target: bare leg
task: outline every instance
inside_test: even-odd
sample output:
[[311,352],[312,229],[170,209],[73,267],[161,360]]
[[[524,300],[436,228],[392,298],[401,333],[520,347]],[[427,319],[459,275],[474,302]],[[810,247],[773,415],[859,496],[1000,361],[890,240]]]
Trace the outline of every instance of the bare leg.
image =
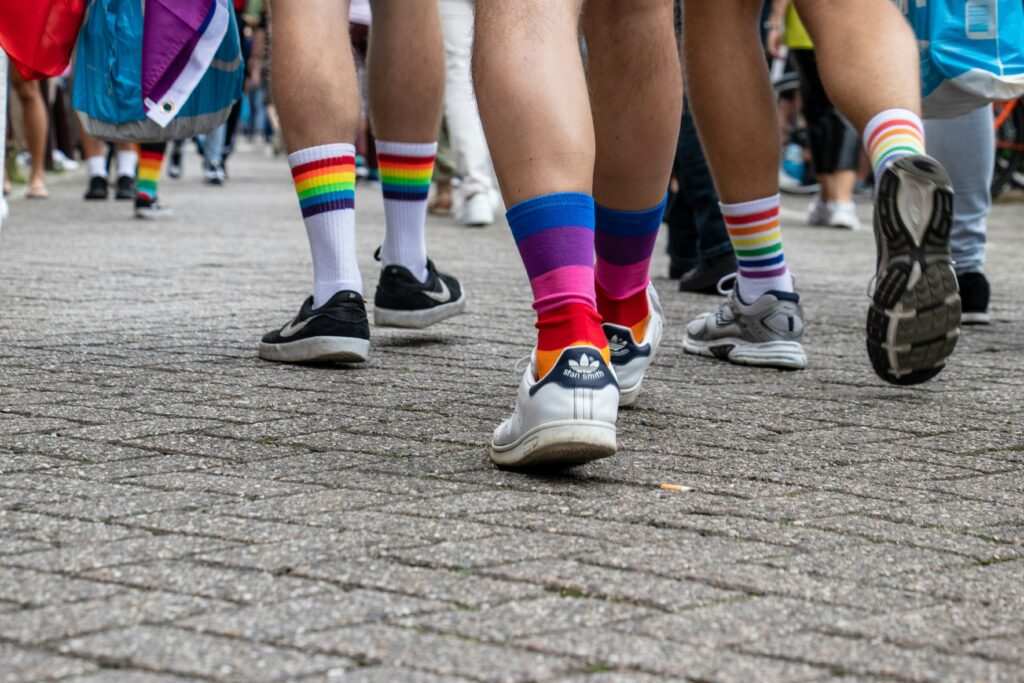
[[289,151],[354,140],[359,115],[358,90],[348,33],[348,0],[275,0],[271,13],[273,28],[272,86],[283,135]]
[[25,131],[31,160],[31,168],[29,182],[29,192],[45,192],[45,157],[48,127],[48,118],[39,83],[35,81],[24,81],[16,71],[11,69],[12,84],[21,102],[24,114]]
[[891,0],[860,0],[856,2],[844,2],[833,0],[794,0],[800,15],[815,44],[815,51],[822,79],[830,97],[836,106],[859,131],[863,130],[872,117],[884,110],[898,108],[920,113],[920,83],[917,45],[911,29]]
[[664,0],[633,0],[626,4],[619,0],[589,0],[584,13],[583,24],[588,46],[590,87],[596,145],[593,194],[598,205],[623,210],[647,210],[664,199],[675,153],[673,142],[678,138],[682,101],[682,81],[673,23],[673,4]]
[[444,51],[436,0],[372,0],[374,14],[368,60],[368,97],[374,134],[379,140],[426,143],[436,142],[444,91]]
[[691,104],[708,160],[722,201],[731,204],[773,196],[778,192],[778,173],[780,154],[776,105],[761,45],[758,26],[762,4],[760,0],[686,0],[684,16],[685,29],[684,56],[688,78]]
[[480,0],[477,5],[474,57],[474,74],[480,111],[495,167],[506,205],[511,206],[530,198],[557,192],[591,193],[595,153],[594,131],[586,83],[577,38],[582,0]]

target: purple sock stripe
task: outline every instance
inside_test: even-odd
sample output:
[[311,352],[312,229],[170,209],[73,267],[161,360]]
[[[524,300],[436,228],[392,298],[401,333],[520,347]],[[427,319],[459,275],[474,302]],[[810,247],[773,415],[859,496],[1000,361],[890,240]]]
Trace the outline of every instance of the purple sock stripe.
[[530,235],[517,244],[530,280],[561,267],[579,265],[592,268],[594,261],[594,232],[588,228],[582,227],[565,226],[546,230]]
[[649,233],[632,236],[622,236],[611,234],[598,230],[595,234],[595,247],[598,257],[611,264],[618,265],[628,265],[650,259],[654,249],[658,234],[657,230]]
[[423,201],[427,200],[429,194],[429,190],[425,191],[415,192],[382,191],[383,199],[403,201]]
[[302,208],[302,214],[304,219],[325,212],[348,209],[354,209],[354,199],[338,199]]
[[778,277],[787,273],[788,269],[784,264],[782,267],[767,271],[752,271],[741,268],[738,273],[744,278],[759,279],[764,279]]

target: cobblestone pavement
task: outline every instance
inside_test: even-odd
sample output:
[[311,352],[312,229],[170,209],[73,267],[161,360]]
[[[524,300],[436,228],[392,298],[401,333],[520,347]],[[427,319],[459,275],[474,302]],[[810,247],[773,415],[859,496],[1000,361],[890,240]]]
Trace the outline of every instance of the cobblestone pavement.
[[[491,429],[510,411],[518,378],[512,367],[533,341],[528,285],[505,227],[472,230],[432,220],[429,245],[440,266],[462,277],[472,298],[470,315],[422,333],[375,329],[375,356],[367,368],[293,367],[263,363],[254,354],[259,334],[290,319],[307,292],[309,257],[284,162],[250,151],[236,160],[228,188],[203,188],[193,165],[185,179],[162,185],[177,217],[161,224],[132,221],[124,203],[83,204],[79,178],[58,184],[49,202],[15,201],[0,249],[0,682],[401,681],[932,681],[1024,681],[1024,307],[1021,300],[1024,227],[1021,205],[1000,205],[993,217],[991,267],[996,325],[967,330],[949,368],[930,384],[910,390],[885,386],[868,369],[862,333],[873,236],[789,226],[786,245],[807,304],[810,368],[800,374],[748,369],[686,356],[680,350],[684,322],[715,303],[712,298],[680,294],[660,280],[671,328],[638,406],[620,415],[620,455],[564,474],[524,475],[492,469],[485,448]],[[377,279],[371,253],[383,233],[378,191],[360,189],[362,262],[369,292]],[[792,220],[803,201],[788,203]]]

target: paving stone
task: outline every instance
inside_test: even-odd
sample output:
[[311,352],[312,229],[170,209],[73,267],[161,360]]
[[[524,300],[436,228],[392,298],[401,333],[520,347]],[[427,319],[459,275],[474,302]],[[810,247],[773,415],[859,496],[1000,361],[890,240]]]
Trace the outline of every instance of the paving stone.
[[526,599],[543,595],[544,589],[532,585],[477,576],[464,571],[455,571],[406,565],[379,559],[371,560],[343,560],[313,565],[291,572],[296,575],[325,580],[348,586],[375,589],[415,596],[431,600],[439,600],[469,607],[481,607],[516,600]]
[[360,589],[345,591],[337,589],[326,589],[312,596],[295,598],[271,605],[259,604],[239,609],[233,608],[179,621],[179,625],[199,631],[276,643],[288,643],[308,632],[313,632],[360,623],[375,623],[415,614],[443,610],[450,607],[444,603],[390,593]]
[[163,536],[134,537],[90,546],[78,545],[32,553],[0,559],[0,563],[5,563],[15,566],[42,570],[74,573],[118,565],[149,560],[166,559],[189,556],[217,548],[230,547],[229,542],[188,536],[162,535]]
[[667,611],[687,610],[695,606],[745,597],[744,594],[720,590],[702,583],[649,576],[640,577],[634,572],[599,567],[570,560],[539,560],[541,561],[515,563],[486,569],[487,575],[505,577],[542,584],[548,589],[574,595],[623,601]]
[[650,614],[649,610],[631,605],[566,595],[552,596],[535,599],[518,600],[497,606],[453,612],[438,612],[421,616],[401,619],[398,623],[408,627],[424,629],[444,634],[452,634],[497,643],[503,643],[526,636],[597,627],[630,619],[640,619]]
[[250,604],[266,604],[303,597],[325,591],[329,587],[313,580],[280,576],[265,572],[211,566],[180,560],[169,560],[158,562],[124,565],[87,572],[83,576],[101,581],[148,590],[154,589],[227,601]]
[[0,598],[26,608],[59,604],[105,597],[120,592],[119,587],[87,580],[40,571],[5,566],[0,573]]
[[195,683],[204,679],[193,678],[175,675],[117,668],[119,669],[101,669],[91,674],[65,679],[61,683]]
[[161,592],[126,590],[115,595],[99,599],[27,609],[0,615],[0,638],[27,644],[65,638],[82,634],[144,623],[161,623],[216,609],[224,604],[215,601]]
[[871,640],[833,636],[817,633],[802,633],[744,645],[744,650],[753,653],[832,667],[834,671],[858,675],[872,675],[884,678],[917,681],[946,680],[1011,680],[1015,670],[1014,666],[973,657],[950,657],[934,651],[919,649],[905,649]]
[[5,683],[35,683],[60,679],[95,670],[98,665],[86,660],[54,655],[43,651],[24,649],[11,643],[0,643],[0,679]]
[[201,634],[165,626],[143,626],[126,629],[114,630],[70,640],[61,646],[61,651],[94,658],[103,658],[104,662],[187,676],[196,676],[241,683],[256,683],[296,678],[308,674],[324,674],[333,669],[352,668],[352,663],[344,658],[301,653],[268,645],[208,634]]
[[413,667],[441,675],[458,675],[471,677],[477,680],[501,683],[552,679],[577,667],[579,662],[569,658],[546,655],[526,650],[502,647],[382,625],[364,627],[351,627],[303,635],[297,638],[297,645],[354,658],[365,664],[387,663],[392,666]]

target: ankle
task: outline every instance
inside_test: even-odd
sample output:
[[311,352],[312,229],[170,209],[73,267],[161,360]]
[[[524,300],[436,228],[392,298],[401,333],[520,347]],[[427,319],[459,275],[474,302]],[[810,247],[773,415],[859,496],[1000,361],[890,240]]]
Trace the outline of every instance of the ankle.
[[642,289],[624,297],[614,297],[598,284],[596,288],[598,312],[605,323],[609,323],[630,329],[636,341],[642,340],[645,334],[650,312],[646,286]]
[[590,346],[596,348],[604,358],[605,362],[611,362],[607,342],[601,324],[602,320],[600,314],[591,306],[581,303],[570,303],[557,308],[540,312],[536,326],[538,330],[538,341],[536,355],[536,379],[542,379],[557,362],[558,358],[564,349],[575,346]]

